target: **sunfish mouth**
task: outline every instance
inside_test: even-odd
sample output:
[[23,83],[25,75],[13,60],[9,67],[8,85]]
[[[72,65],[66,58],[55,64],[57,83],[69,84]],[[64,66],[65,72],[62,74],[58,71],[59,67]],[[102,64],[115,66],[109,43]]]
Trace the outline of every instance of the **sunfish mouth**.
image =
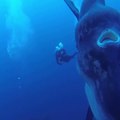
[[106,29],[108,30],[103,31],[97,41],[97,45],[100,47],[106,47],[108,45],[116,45],[120,44],[120,38],[119,34],[114,31],[110,29]]

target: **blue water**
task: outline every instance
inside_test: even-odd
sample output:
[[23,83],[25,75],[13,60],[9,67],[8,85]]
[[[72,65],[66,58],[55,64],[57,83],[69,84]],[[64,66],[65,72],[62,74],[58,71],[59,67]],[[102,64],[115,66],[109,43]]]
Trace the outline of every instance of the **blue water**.
[[[7,2],[1,0],[0,3],[0,120],[84,120],[86,116],[88,105],[84,90],[84,85],[85,83],[82,77],[79,75],[76,66],[77,66],[76,58],[68,64],[59,67],[56,63],[54,53],[55,55],[55,47],[59,42],[63,42],[65,47],[70,54],[75,51],[74,29],[75,27],[76,21],[73,15],[63,1],[49,0],[28,0],[20,0],[22,4],[20,8],[22,18],[17,19],[13,25],[8,17],[10,14],[10,9],[7,3],[10,0],[6,0]],[[119,7],[119,3],[115,3],[113,6],[113,1],[109,0],[109,4],[118,9]],[[16,15],[15,12],[17,7],[11,5],[13,8],[12,15]],[[14,33],[14,31],[18,30],[18,33]],[[15,45],[15,47],[11,46],[11,43]],[[28,22],[29,19],[30,24],[26,25]],[[32,29],[32,32],[29,32],[29,29]],[[23,36],[20,40],[18,38]],[[27,21],[25,16],[28,17]],[[12,4],[18,4],[13,2]],[[17,42],[13,41],[17,39]],[[11,23],[9,25],[6,23]],[[6,18],[8,22],[6,22]],[[22,46],[21,44],[25,44]]]

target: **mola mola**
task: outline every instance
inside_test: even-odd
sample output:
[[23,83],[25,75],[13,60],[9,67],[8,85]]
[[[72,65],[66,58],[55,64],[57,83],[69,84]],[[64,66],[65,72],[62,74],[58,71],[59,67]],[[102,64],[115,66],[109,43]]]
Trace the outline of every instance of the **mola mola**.
[[65,0],[65,1],[69,7],[76,17],[78,21],[75,32],[76,46],[78,50],[78,65],[80,72],[84,76],[85,80],[86,83],[85,88],[86,93],[89,104],[92,111],[96,120],[120,120],[120,13],[116,10],[112,8],[105,5],[105,1],[103,0],[83,0],[82,5],[80,12],[78,11],[73,2],[69,0]]

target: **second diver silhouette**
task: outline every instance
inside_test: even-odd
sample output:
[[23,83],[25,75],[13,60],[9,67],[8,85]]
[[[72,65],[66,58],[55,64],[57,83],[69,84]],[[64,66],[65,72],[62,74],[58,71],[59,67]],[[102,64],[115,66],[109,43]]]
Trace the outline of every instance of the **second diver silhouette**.
[[55,51],[56,60],[57,64],[61,65],[70,61],[77,55],[77,52],[75,52],[75,53],[71,55],[67,54],[67,53],[64,47],[63,48],[63,43],[60,42],[58,45],[57,47],[56,45],[56,53]]

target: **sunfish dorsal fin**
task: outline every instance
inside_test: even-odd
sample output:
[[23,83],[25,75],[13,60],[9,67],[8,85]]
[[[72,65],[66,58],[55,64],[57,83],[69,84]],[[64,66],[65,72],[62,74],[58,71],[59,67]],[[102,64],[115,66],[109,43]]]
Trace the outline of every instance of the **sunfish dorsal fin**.
[[65,2],[73,13],[77,19],[78,21],[79,19],[79,11],[75,5],[73,1],[69,0],[64,0]]
[[81,17],[86,13],[97,3],[102,4],[100,5],[105,5],[105,0],[83,0],[80,13],[80,17]]

